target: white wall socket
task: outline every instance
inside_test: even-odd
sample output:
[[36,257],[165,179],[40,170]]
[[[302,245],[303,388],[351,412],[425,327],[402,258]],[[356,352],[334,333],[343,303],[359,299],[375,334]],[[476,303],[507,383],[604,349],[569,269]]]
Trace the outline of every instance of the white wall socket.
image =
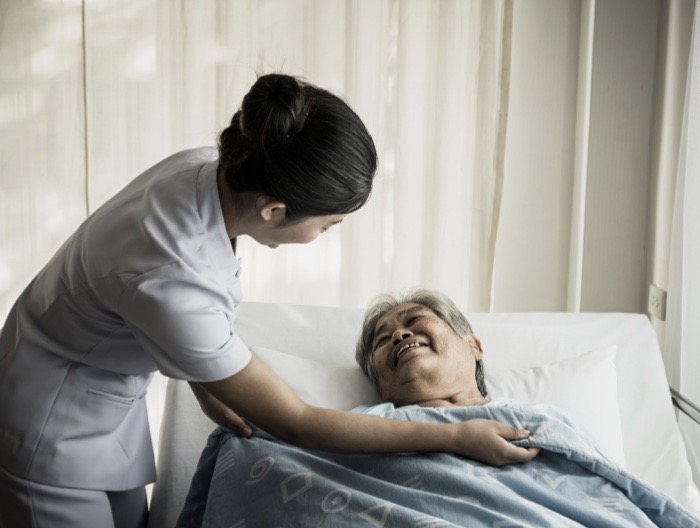
[[665,320],[666,310],[666,302],[667,292],[655,285],[651,283],[649,290],[648,313],[663,321]]

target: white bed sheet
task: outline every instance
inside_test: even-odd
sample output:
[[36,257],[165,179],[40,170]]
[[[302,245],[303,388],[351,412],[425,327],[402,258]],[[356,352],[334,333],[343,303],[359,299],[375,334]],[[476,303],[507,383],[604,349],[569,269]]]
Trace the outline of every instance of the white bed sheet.
[[[616,345],[617,394],[626,468],[641,479],[675,499],[696,516],[700,516],[700,493],[694,483],[670,398],[660,352],[653,329],[645,316],[638,314],[592,314],[546,313],[488,314],[469,314],[469,319],[484,348],[486,369],[524,369],[572,358],[592,350]],[[243,303],[235,326],[242,339],[251,347],[261,347],[322,362],[354,366],[354,347],[362,319],[362,310],[341,308],[260,303]],[[186,383],[172,380],[168,384],[165,412],[161,429],[158,462],[158,481],[153,490],[149,528],[173,527],[181,508],[201,451],[214,426],[202,413]]]

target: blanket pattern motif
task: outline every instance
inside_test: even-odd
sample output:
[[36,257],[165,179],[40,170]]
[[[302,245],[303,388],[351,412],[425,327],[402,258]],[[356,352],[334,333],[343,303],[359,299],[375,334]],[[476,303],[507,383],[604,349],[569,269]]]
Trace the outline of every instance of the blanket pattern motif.
[[497,468],[445,453],[382,455],[351,455],[305,450],[290,446],[259,430],[252,439],[243,439],[220,428],[211,435],[200,462],[177,527],[237,528],[310,526],[327,527],[343,526],[440,528],[465,526],[494,528],[583,526],[600,528],[657,526],[679,528],[700,527],[700,522],[674,501],[662,495],[606,459],[586,436],[562,413],[550,406],[525,406],[512,402],[477,407],[397,409],[383,414],[388,418],[446,423],[484,417],[531,431],[530,438],[517,444],[543,448],[534,461]]

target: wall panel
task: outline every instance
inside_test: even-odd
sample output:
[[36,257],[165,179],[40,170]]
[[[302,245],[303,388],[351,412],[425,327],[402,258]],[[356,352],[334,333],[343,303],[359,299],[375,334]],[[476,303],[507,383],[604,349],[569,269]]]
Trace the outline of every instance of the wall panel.
[[616,0],[596,3],[594,38],[590,135],[585,222],[582,300],[581,311],[611,311],[644,312],[646,307],[647,232],[654,106],[660,0]]

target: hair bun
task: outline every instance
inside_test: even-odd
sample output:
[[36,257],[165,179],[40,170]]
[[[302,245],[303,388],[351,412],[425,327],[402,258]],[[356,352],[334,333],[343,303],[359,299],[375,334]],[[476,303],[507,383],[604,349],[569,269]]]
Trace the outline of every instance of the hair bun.
[[281,74],[269,74],[259,77],[248,93],[243,99],[240,118],[240,124],[242,132],[252,142],[259,145],[265,150],[276,146],[289,144],[293,139],[303,128],[307,113],[307,103],[302,84],[294,77]]
[[285,223],[312,216],[347,214],[360,208],[369,198],[377,165],[377,153],[372,138],[359,117],[344,100],[328,91],[294,77],[278,74],[262,75],[250,89],[228,127],[218,136],[219,166],[231,191],[232,200],[243,210],[251,205],[246,197],[265,195],[285,203]]

